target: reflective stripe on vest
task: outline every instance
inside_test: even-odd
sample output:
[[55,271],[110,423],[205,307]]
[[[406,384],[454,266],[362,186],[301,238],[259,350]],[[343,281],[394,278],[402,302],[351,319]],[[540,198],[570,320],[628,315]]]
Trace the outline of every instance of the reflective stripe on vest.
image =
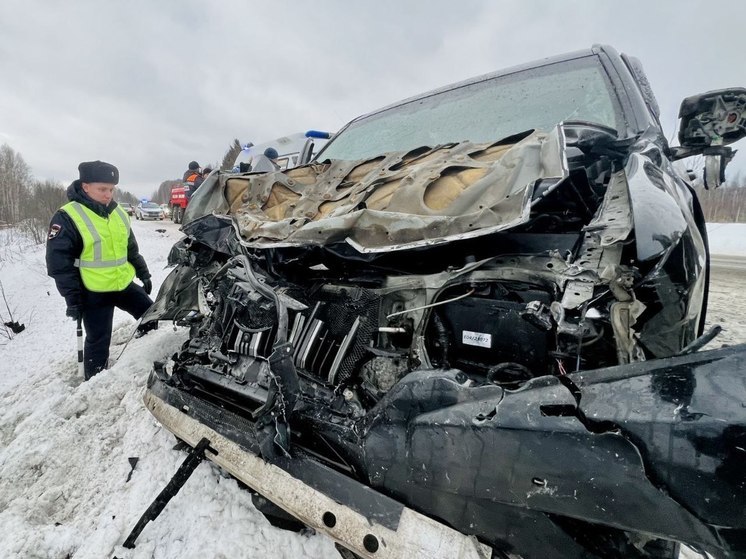
[[75,260],[75,266],[80,268],[80,276],[87,290],[99,292],[122,291],[131,283],[135,275],[134,267],[127,261],[127,248],[131,224],[127,215],[118,205],[108,218],[104,218],[78,202],[70,202],[61,208],[73,221],[83,241],[83,250],[79,258]]

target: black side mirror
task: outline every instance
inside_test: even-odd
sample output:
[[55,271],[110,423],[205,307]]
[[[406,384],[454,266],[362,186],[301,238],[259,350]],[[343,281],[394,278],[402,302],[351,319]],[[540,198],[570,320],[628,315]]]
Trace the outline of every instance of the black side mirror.
[[709,146],[726,145],[746,137],[746,88],[732,88],[713,91],[689,97],[683,100],[680,107],[679,116],[681,120],[679,131],[679,142],[681,146],[689,148],[699,148]]
[[729,88],[688,97],[682,101],[680,108],[679,146],[672,149],[673,158],[676,160],[700,154],[705,156],[704,177],[705,188],[716,187],[724,182],[725,168],[736,152],[726,145],[746,137],[746,88]]

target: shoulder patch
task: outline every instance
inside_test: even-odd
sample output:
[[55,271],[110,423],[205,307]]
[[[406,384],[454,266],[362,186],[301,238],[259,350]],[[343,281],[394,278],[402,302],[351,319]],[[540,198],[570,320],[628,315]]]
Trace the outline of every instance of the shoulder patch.
[[48,240],[54,239],[61,231],[62,229],[61,225],[57,224],[53,224],[50,229],[48,235]]

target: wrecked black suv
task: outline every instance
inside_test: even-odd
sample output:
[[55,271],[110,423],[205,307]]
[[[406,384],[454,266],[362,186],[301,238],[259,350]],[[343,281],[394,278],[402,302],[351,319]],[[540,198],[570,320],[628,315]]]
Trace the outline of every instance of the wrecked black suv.
[[269,518],[311,526],[335,539],[343,557],[675,557],[685,543],[691,556],[746,557],[746,352],[742,346],[698,352],[717,332],[704,332],[709,263],[705,226],[695,192],[673,168],[674,160],[704,154],[706,184],[716,187],[733,152],[727,145],[745,135],[746,89],[719,90],[687,98],[681,105],[679,147],[670,147],[660,127],[657,104],[638,62],[605,46],[598,47],[446,86],[355,119],[339,132],[314,160],[288,171],[211,175],[191,201],[183,229],[186,237],[171,250],[172,271],[145,319],[173,320],[191,327],[188,340],[169,363],[156,363],[145,397],[148,408],[172,433],[192,446],[207,438],[210,458],[258,492],[257,505]]

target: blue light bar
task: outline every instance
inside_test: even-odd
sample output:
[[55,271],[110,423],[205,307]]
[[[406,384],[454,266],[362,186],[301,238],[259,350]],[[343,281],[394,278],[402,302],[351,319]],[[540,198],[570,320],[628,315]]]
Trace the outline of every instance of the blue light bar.
[[316,138],[327,139],[331,138],[332,133],[328,132],[321,131],[315,130],[308,130],[305,134],[306,137],[311,138]]

